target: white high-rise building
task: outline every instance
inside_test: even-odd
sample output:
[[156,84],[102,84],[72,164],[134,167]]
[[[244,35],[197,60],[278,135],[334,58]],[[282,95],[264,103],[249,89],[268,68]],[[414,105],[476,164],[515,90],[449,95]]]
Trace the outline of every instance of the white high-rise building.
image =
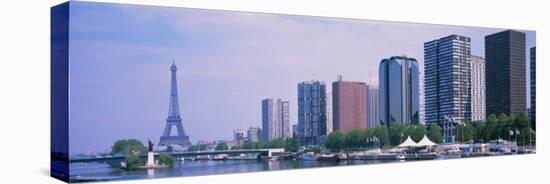
[[378,103],[379,103],[378,96],[378,87],[376,86],[369,85],[367,88],[367,128],[374,128],[379,126],[380,125]]
[[425,74],[421,73],[419,75],[419,112],[419,120],[420,124],[425,124],[425,95],[424,91],[425,87],[424,82],[424,75]]
[[426,125],[435,124],[445,122],[445,119],[451,118],[457,121],[469,121],[471,117],[471,66],[470,68],[471,58],[470,48],[471,38],[458,35],[451,35],[424,43],[424,63],[425,115]]
[[481,121],[485,120],[486,116],[485,93],[486,88],[485,87],[485,60],[483,57],[477,56],[472,55],[471,60],[471,85],[472,103],[471,101],[472,107],[472,122]]
[[263,99],[262,102],[262,139],[268,141],[280,138],[284,138],[291,137],[289,113],[289,102],[279,99],[273,100],[275,99]]
[[331,92],[326,95],[326,122],[327,134],[328,134],[333,131],[333,118],[332,96],[332,92]]

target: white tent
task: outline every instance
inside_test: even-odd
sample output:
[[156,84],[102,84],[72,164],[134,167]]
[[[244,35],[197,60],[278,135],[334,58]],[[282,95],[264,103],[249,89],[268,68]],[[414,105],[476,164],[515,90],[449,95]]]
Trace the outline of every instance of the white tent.
[[414,147],[418,147],[418,144],[412,140],[410,136],[408,136],[406,140],[396,147],[403,148]]
[[433,142],[425,135],[424,136],[417,144],[417,146],[429,146],[427,147],[433,146],[437,146],[437,144]]

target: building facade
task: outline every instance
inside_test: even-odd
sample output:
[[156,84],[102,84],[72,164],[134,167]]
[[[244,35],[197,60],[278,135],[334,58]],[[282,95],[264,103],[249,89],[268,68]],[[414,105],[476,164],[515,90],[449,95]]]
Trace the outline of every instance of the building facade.
[[333,108],[332,92],[331,92],[326,95],[326,110],[327,108],[326,116],[326,120],[327,134],[331,133],[333,130],[333,112],[332,108]]
[[368,85],[367,88],[367,128],[374,128],[379,126],[380,124],[379,117],[378,104],[379,106],[378,93],[378,87],[370,85]]
[[339,131],[345,133],[353,129],[360,128],[367,128],[367,110],[366,106],[367,104],[366,91],[367,87],[366,83],[362,82],[348,81],[343,81],[341,76],[338,76],[338,81],[332,83],[333,103],[333,131]]
[[270,141],[276,139],[281,138],[285,138],[290,137],[291,131],[290,133],[289,105],[289,101],[284,101],[280,99],[263,99],[262,102],[262,140]]
[[471,99],[472,108],[471,106],[472,111],[471,120],[473,122],[481,122],[486,119],[485,90],[486,92],[485,83],[485,60],[483,57],[471,55]]
[[526,34],[522,32],[511,30],[504,31],[485,36],[486,82],[486,110],[487,116],[493,114],[498,115],[502,113],[509,114],[527,111],[526,110]]
[[395,56],[388,59],[383,59],[380,64],[379,69],[379,117],[381,125],[387,126],[389,128],[396,124],[419,124],[419,70],[416,59],[403,56]]
[[326,120],[326,86],[324,82],[316,81],[309,81],[305,82],[298,83],[298,133],[301,146],[302,145],[316,145],[320,143],[321,137],[327,135]]
[[530,109],[531,127],[536,130],[536,47],[532,47],[531,49],[530,47]]
[[426,120],[425,122],[425,90],[424,83],[425,85],[424,77],[423,73],[420,73],[419,76],[419,123],[421,124],[425,124]]
[[252,142],[256,142],[260,140],[261,140],[261,128],[257,127],[249,127],[249,129],[247,131],[247,141]]
[[240,142],[247,140],[247,135],[245,130],[241,129],[236,129],[238,130],[234,130],[234,141],[238,144],[240,144]]
[[446,118],[451,118],[458,122],[471,121],[471,38],[458,35],[451,35],[445,37],[424,43],[424,48],[425,106],[425,110],[426,126],[436,123],[443,123]]

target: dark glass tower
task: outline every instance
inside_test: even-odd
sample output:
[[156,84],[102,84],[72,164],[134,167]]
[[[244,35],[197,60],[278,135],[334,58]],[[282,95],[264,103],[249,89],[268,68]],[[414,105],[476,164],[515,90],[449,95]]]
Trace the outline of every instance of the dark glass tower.
[[533,48],[530,48],[530,94],[530,99],[531,105],[530,109],[531,127],[536,130],[536,47],[531,47]]
[[384,59],[380,62],[379,71],[379,118],[380,124],[390,128],[394,126],[394,124],[404,124],[406,125],[419,123],[419,69],[416,59],[403,56],[394,56],[388,59]]
[[498,115],[502,113],[508,114],[526,111],[526,38],[526,34],[522,32],[510,30],[500,32],[485,36],[486,79],[486,108],[487,116],[493,114]]
[[298,84],[298,133],[301,145],[315,145],[320,144],[321,138],[327,134],[326,121],[326,86],[324,82],[316,81],[308,81],[306,82],[302,82]]

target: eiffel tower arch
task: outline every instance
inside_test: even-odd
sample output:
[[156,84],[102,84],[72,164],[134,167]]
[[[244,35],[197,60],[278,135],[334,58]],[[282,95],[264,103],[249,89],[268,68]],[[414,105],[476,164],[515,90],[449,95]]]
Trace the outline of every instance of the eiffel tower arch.
[[[179,145],[185,148],[191,146],[188,135],[186,135],[182,122],[180,114],[177,91],[177,81],[176,76],[177,68],[174,62],[170,67],[171,75],[171,84],[170,97],[168,118],[166,119],[166,123],[164,131],[162,136],[160,137],[159,146],[166,146],[172,144]],[[171,135],[172,129],[174,126],[177,130],[175,135]]]

